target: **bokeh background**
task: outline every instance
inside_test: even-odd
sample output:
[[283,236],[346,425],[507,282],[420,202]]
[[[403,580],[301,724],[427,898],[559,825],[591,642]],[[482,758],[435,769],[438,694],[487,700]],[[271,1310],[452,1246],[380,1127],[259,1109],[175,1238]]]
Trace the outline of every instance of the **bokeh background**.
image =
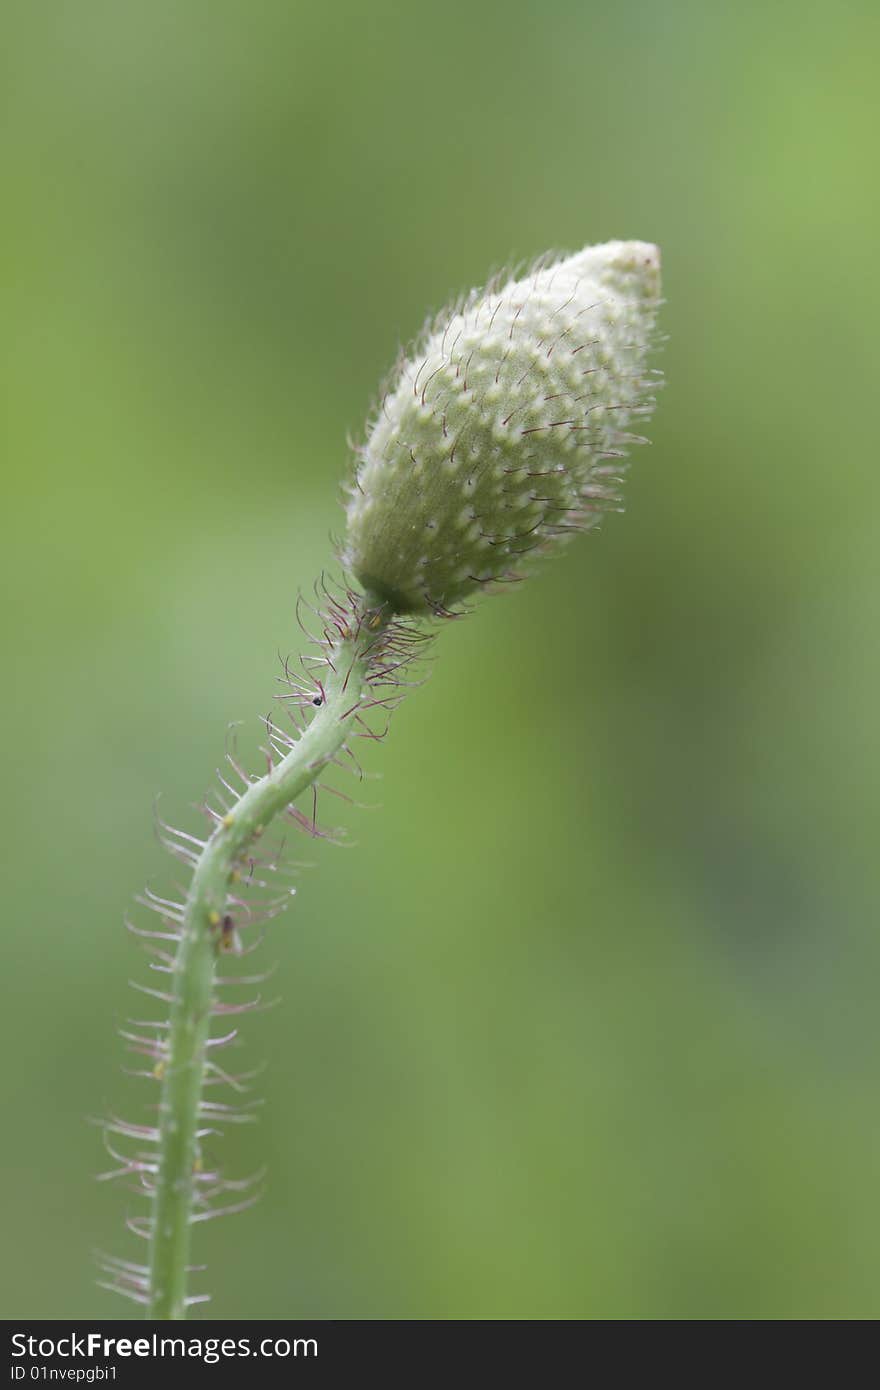
[[298,650],[293,601],[328,561],[349,430],[358,431],[381,376],[428,311],[509,259],[617,236],[657,240],[664,249],[668,386],[631,480],[627,510],[524,586],[441,632],[430,682],[401,708],[363,796],[381,810],[330,809],[354,847],[301,846],[300,896],[265,948],[283,1004],[248,1024],[242,1061],[267,1059],[262,1122],[223,1141],[232,1170],[269,1164],[269,1191],[257,1210],[198,1230],[213,1317],[868,1318],[880,1314],[880,1086],[876,846],[880,796],[876,396],[878,359],[877,6],[866,3],[524,0],[490,3],[102,0],[3,5],[3,371],[7,427],[2,508],[4,793],[2,1311],[6,1317],[129,1317],[132,1308],[94,1286],[93,1249],[138,1256],[121,1226],[129,1198],[92,1182],[105,1160],[89,1117],[146,1103],[120,1073],[119,1020],[145,1011],[125,982],[146,968],[120,921],[134,891],[163,870],[150,819],[155,793],[173,820],[204,792],[233,718],[252,729],[271,704],[278,652]]

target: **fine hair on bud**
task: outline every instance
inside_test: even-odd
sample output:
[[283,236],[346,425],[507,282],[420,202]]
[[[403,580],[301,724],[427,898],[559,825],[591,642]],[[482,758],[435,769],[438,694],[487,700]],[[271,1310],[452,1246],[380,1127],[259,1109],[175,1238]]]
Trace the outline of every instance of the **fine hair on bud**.
[[360,448],[348,502],[344,561],[363,587],[397,613],[445,613],[479,588],[520,577],[527,558],[554,550],[573,533],[594,527],[605,510],[618,508],[628,447],[647,441],[630,427],[650,415],[661,374],[646,367],[660,301],[660,255],[656,245],[614,240],[553,261],[543,260],[523,278],[487,286],[438,317],[403,361]]

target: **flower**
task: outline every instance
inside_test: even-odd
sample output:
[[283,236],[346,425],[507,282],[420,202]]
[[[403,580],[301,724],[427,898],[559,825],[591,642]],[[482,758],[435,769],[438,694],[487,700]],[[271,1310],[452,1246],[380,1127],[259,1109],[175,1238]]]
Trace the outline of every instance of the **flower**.
[[660,374],[645,368],[660,300],[660,254],[651,243],[614,241],[555,261],[544,259],[525,278],[478,290],[435,320],[399,368],[361,448],[347,507],[345,563],[369,594],[399,613],[445,612],[480,587],[519,576],[526,557],[556,549],[571,533],[592,528],[606,509],[618,507],[626,447],[647,441],[628,431],[632,421],[650,415]]

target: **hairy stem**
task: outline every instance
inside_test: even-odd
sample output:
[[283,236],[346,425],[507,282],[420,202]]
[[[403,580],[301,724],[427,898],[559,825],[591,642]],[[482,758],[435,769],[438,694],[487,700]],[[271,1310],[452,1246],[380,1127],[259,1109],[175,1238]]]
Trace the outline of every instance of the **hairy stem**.
[[216,827],[197,859],[186,903],[181,936],[173,968],[172,1000],[159,1109],[159,1154],[151,1226],[148,1316],[162,1320],[185,1318],[187,1305],[187,1271],[195,1189],[200,1165],[200,1138],[210,1123],[202,1118],[201,1109],[209,1034],[215,1000],[215,969],[230,894],[250,851],[272,820],[306,790],[345,744],[362,703],[384,619],[365,603],[352,626],[340,625],[328,640],[326,672],[319,683],[313,719],[288,753],[259,780],[252,781],[230,812]]

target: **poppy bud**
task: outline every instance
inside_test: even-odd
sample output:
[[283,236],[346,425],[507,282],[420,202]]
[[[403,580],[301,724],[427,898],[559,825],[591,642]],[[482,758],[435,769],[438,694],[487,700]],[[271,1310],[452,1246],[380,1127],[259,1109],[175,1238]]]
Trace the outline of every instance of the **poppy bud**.
[[526,557],[554,550],[573,532],[593,528],[605,510],[618,507],[627,446],[647,441],[628,430],[634,420],[650,415],[659,374],[645,369],[660,298],[660,254],[653,244],[619,241],[591,247],[558,261],[541,263],[525,278],[476,291],[437,319],[401,365],[362,447],[348,504],[345,562],[367,591],[399,613],[444,612],[477,589],[521,574]]

